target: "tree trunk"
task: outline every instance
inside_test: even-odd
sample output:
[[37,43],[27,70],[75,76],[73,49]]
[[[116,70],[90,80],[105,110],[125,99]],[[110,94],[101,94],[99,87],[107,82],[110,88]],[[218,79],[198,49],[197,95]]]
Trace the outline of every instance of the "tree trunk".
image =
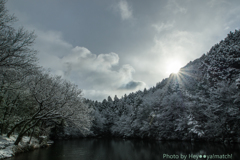
[[30,144],[33,134],[34,133],[35,127],[34,127],[31,133],[30,138],[28,143]]
[[7,111],[7,107],[6,107],[3,117],[2,122],[3,122],[1,126],[1,133],[3,136],[4,130],[4,122],[6,119]]
[[18,145],[22,138],[24,134],[22,133],[23,134],[19,134],[15,142],[14,141],[14,145]]
[[24,134],[32,128],[36,126],[41,119],[38,119],[34,124],[26,129],[25,130],[27,123],[28,125],[28,121],[20,132],[15,142],[14,141],[14,145],[18,145],[18,144],[21,140]]
[[7,137],[9,138],[16,128],[21,125],[21,124],[25,122],[25,120],[17,124],[7,133]]

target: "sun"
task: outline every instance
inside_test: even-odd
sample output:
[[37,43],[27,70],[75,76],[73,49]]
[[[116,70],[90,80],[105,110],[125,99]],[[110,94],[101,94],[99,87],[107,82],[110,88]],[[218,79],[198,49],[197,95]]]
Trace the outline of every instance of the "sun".
[[182,66],[180,62],[176,60],[172,60],[174,61],[169,61],[167,65],[167,69],[166,73],[170,74],[173,73],[177,74]]

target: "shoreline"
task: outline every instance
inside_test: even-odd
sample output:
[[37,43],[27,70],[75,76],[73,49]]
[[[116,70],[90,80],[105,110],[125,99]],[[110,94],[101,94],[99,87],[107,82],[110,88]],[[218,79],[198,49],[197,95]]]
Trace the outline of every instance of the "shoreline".
[[41,148],[43,148],[47,147],[53,143],[53,141],[47,141],[47,137],[45,136],[40,136],[39,139],[32,137],[32,138],[29,144],[29,141],[30,137],[26,136],[24,136],[18,146],[14,145],[14,143],[17,137],[17,135],[13,135],[9,138],[4,135],[2,136],[0,136],[0,159],[4,159],[12,157],[16,155],[17,154],[30,151]]

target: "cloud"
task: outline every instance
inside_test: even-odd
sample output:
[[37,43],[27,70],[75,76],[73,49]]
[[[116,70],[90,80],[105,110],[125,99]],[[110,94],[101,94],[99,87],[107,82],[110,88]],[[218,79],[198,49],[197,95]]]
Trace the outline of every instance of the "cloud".
[[[84,95],[86,97],[100,100],[108,95],[116,95],[120,96],[126,93],[134,91],[134,89],[144,87],[145,83],[149,86],[152,86],[163,79],[169,76],[166,72],[168,64],[176,60],[180,60],[183,65],[207,52],[213,45],[225,37],[229,31],[239,27],[240,17],[240,0],[234,0],[230,1],[222,0],[209,0],[205,2],[188,0],[182,1],[175,0],[159,1],[137,1],[121,0],[97,2],[95,6],[89,1],[69,3],[61,1],[56,3],[38,1],[30,3],[26,0],[20,2],[8,2],[20,21],[20,26],[24,25],[26,28],[26,23],[36,27],[28,28],[30,30],[35,30],[37,37],[34,48],[40,51],[38,55],[40,65],[51,68],[53,73],[60,75],[79,85],[79,88],[83,89]],[[121,20],[126,21],[131,23],[124,24],[111,14],[113,10]],[[37,14],[36,9],[40,10],[47,5],[48,10],[44,10],[44,14]],[[66,12],[62,12],[62,8],[64,8]],[[26,8],[35,8],[31,10]],[[87,8],[94,7],[90,10]]]
[[142,82],[138,81],[140,82],[135,81],[131,81],[129,82],[126,84],[125,84],[118,89],[134,90],[141,89],[143,89],[141,88],[147,85],[143,82]]
[[167,5],[166,6],[167,9],[172,11],[174,14],[183,13],[183,14],[187,13],[187,9],[178,3],[177,1],[173,0],[169,0]]
[[157,24],[152,24],[152,27],[154,27],[158,33],[162,32],[163,31],[172,29],[174,25],[175,21],[171,22]]
[[122,20],[126,20],[132,18],[132,10],[130,6],[129,6],[127,1],[125,0],[120,0],[117,6],[118,10],[120,13]]
[[128,81],[132,79],[132,75],[135,71],[135,70],[132,66],[127,64],[128,65],[123,65],[120,70],[121,71],[119,71],[123,78],[124,77],[127,79],[124,81]]
[[[136,91],[136,90],[146,88],[146,83],[134,80],[132,75],[135,73],[135,69],[129,64],[124,64],[118,67],[120,58],[117,53],[112,52],[108,53],[95,54],[86,48],[81,46],[73,46],[65,41],[61,33],[53,31],[43,31],[35,29],[37,35],[40,35],[36,40],[35,48],[39,50],[38,56],[40,65],[44,66],[46,68],[50,68],[52,73],[59,75],[66,79],[71,81],[79,86],[80,89],[83,89],[83,93],[85,97],[90,99],[101,100],[109,95],[113,97],[114,95],[121,96],[126,93]],[[118,90],[122,87],[127,90]]]

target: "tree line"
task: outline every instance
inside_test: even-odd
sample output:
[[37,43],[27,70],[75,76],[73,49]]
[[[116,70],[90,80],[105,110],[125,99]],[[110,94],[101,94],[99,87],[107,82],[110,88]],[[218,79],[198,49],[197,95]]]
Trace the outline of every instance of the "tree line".
[[105,136],[103,135],[133,138],[150,138],[162,140],[203,140],[221,142],[235,142],[239,141],[240,131],[239,127],[240,123],[240,66],[240,30],[234,32],[230,32],[226,38],[212,47],[208,53],[204,55],[183,67],[178,74],[172,74],[167,78],[158,83],[154,87],[126,95],[119,99],[116,95],[113,100],[110,96],[101,102],[86,100],[89,105],[94,107],[95,119],[91,129],[96,136]]

